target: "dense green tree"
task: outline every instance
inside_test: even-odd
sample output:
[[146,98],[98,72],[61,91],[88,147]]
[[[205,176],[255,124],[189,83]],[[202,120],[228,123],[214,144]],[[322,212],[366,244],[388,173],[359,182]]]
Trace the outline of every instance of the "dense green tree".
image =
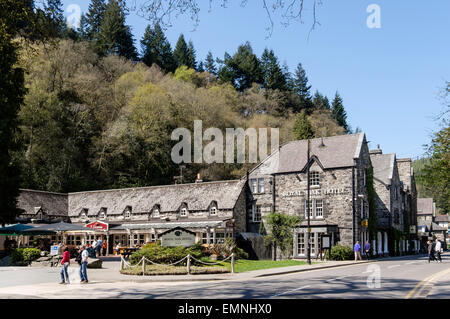
[[180,35],[178,39],[173,53],[177,68],[183,65],[184,65],[189,67],[190,61],[190,55],[188,46],[186,42],[183,34],[180,34]]
[[155,63],[160,67],[167,72],[175,72],[175,62],[170,43],[168,41],[165,36],[163,31],[159,25],[160,24],[156,24],[153,29],[149,24],[146,29],[145,33],[141,42],[143,53],[142,61],[147,65],[150,66]]
[[313,102],[313,107],[318,110],[329,110],[331,109],[330,104],[328,98],[317,91],[316,91],[314,95]]
[[231,57],[226,52],[224,61],[221,61],[223,65],[220,70],[218,77],[223,82],[231,82],[234,87],[239,91],[243,91],[251,87],[253,83],[264,84],[264,79],[260,61],[254,53],[249,41],[244,44],[239,46],[237,52]]
[[345,129],[347,133],[350,133],[349,128],[347,122],[347,115],[343,105],[343,101],[341,96],[340,96],[338,92],[336,92],[335,96],[332,103],[332,107],[331,110],[332,118],[336,120],[337,123]]
[[99,36],[100,46],[100,51],[105,55],[116,54],[132,60],[137,60],[137,54],[130,26],[125,24],[125,13],[123,8],[118,0],[110,0],[107,6],[101,23]]
[[92,42],[94,49],[98,45],[99,37],[101,30],[101,26],[102,22],[107,6],[105,0],[92,0],[88,8],[88,12],[82,16],[80,23],[82,26],[83,34],[86,39]]
[[2,152],[0,152],[0,205],[2,208],[0,214],[0,223],[3,227],[6,223],[13,223],[16,217],[20,212],[17,207],[17,198],[19,194],[20,176],[20,168],[17,162],[13,160],[13,152],[18,148],[18,144],[15,138],[18,128],[18,113],[26,91],[24,83],[24,70],[18,66],[18,56],[19,44],[14,41],[14,37],[26,28],[28,33],[32,29],[35,21],[32,22],[34,13],[32,3],[24,1],[8,0],[2,0],[0,4],[0,103],[0,145],[2,145]]
[[270,212],[264,219],[264,224],[268,233],[264,237],[264,241],[267,246],[271,245],[273,250],[272,259],[276,261],[277,250],[280,249],[284,253],[285,253],[292,249],[293,235],[293,228],[298,227],[301,222],[301,218],[298,216],[290,216],[282,213]]
[[308,82],[308,77],[307,79],[306,73],[301,64],[302,63],[299,63],[295,71],[294,76],[292,80],[292,91],[300,96],[304,99],[306,100],[310,100],[311,98],[310,92],[311,86]]
[[261,65],[263,73],[264,81],[264,88],[275,90],[275,89],[282,90],[287,90],[287,83],[286,79],[285,74],[279,64],[278,60],[273,51],[266,48],[263,52],[261,59]]
[[188,46],[188,62],[187,66],[192,69],[197,69],[196,54],[193,43],[192,41],[189,41]]
[[308,119],[306,115],[305,110],[303,110],[298,114],[297,113],[296,118],[294,124],[293,130],[294,138],[298,140],[314,138],[314,132],[311,124]]
[[420,185],[426,192],[432,196],[441,212],[447,214],[450,212],[450,127],[447,122],[444,122],[445,127],[435,133],[427,151],[430,157],[425,161],[423,166],[417,176],[418,181]]
[[64,15],[63,5],[61,0],[47,0],[44,4],[44,11],[48,20],[49,33],[56,37],[63,37],[63,35],[66,31],[67,27]]
[[208,51],[208,53],[206,57],[204,65],[205,71],[209,72],[209,73],[214,75],[217,76],[217,69],[215,65],[215,61],[211,52],[212,51]]

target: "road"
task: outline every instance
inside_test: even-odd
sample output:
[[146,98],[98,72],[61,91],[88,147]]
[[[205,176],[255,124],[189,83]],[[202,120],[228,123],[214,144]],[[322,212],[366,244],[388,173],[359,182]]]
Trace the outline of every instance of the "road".
[[[381,298],[385,299],[400,298],[450,298],[450,254],[443,254],[443,263],[428,263],[424,256],[407,256],[400,258],[334,268],[255,278],[241,276],[237,279],[216,281],[166,282],[132,282],[107,280],[101,280],[100,270],[91,270],[91,282],[85,286],[75,282],[70,285],[57,285],[57,279],[59,278],[58,269],[7,267],[0,268],[0,298],[15,298],[19,297],[32,298],[134,298],[193,299],[245,299],[314,298],[343,298],[347,299],[362,298]],[[73,272],[77,271],[75,266]]]

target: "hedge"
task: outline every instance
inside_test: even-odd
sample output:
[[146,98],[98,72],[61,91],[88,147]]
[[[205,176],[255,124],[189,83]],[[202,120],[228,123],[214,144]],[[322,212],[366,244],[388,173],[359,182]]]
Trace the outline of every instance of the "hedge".
[[354,254],[352,248],[348,247],[349,246],[336,245],[331,248],[330,255],[330,259],[333,260],[351,260],[354,258]]
[[145,245],[139,250],[133,253],[130,257],[130,263],[133,265],[137,263],[144,257],[153,262],[161,264],[170,264],[178,261],[184,258],[189,254],[195,258],[199,260],[202,256],[202,251],[200,243],[193,246],[188,248],[182,247],[167,247],[161,246],[160,241]]
[[21,262],[23,261],[28,263],[29,264],[40,257],[40,249],[36,248],[17,248],[12,251],[11,256],[11,261],[12,263]]

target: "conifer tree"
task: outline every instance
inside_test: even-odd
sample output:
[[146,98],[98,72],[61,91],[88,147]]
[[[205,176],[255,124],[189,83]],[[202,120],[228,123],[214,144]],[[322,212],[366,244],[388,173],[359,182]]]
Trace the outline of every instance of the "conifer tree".
[[99,37],[101,52],[104,55],[117,54],[133,60],[137,60],[137,54],[132,35],[130,26],[125,24],[125,13],[123,8],[118,0],[110,0],[108,4],[101,24]]
[[285,75],[278,62],[278,60],[273,51],[266,48],[263,53],[261,59],[261,63],[264,76],[264,88],[275,90],[275,89],[282,90],[287,90],[287,83]]
[[106,6],[105,0],[92,0],[88,8],[88,12],[85,15],[83,14],[80,24],[85,25],[83,34],[84,33],[87,40],[97,42],[99,39],[99,35],[101,31],[101,27],[102,21],[106,10],[107,4]]
[[151,66],[154,62],[160,67],[167,72],[174,72],[176,67],[172,51],[171,46],[164,34],[162,29],[159,24],[156,24],[153,29],[149,24],[146,29],[145,33],[141,42],[143,52],[143,56],[142,60],[146,65]]
[[347,115],[343,105],[343,101],[340,95],[336,92],[335,96],[332,103],[332,110],[331,108],[332,114],[332,118],[336,120],[337,123],[345,129],[348,134],[349,132],[349,128],[347,124]]
[[189,58],[189,50],[183,35],[182,33],[179,37],[177,42],[173,53],[176,65],[178,67],[183,66],[181,65],[189,66],[190,61]]
[[296,119],[294,125],[293,131],[295,139],[299,140],[306,139],[314,138],[314,132],[312,126],[307,117],[306,114],[305,110],[302,110],[301,112],[296,115]]
[[188,62],[187,66],[190,68],[195,70],[196,68],[196,54],[193,43],[192,41],[189,41],[187,49],[188,49]]
[[299,63],[294,74],[294,77],[292,81],[292,91],[300,96],[304,99],[310,100],[311,96],[309,91],[311,87],[308,83],[308,79],[306,75],[306,73],[301,64],[302,63]]
[[205,72],[205,67],[204,69],[203,61],[200,61],[197,68],[197,72],[201,72],[199,73]]
[[330,109],[330,104],[328,98],[317,91],[316,90],[313,100],[313,104],[315,109],[331,110]]
[[46,17],[48,20],[49,34],[55,37],[62,37],[65,30],[67,28],[64,16],[63,4],[62,4],[61,0],[47,0],[44,4],[44,10]]
[[205,60],[204,66],[205,70],[206,71],[213,75],[217,76],[217,68],[216,68],[214,59],[212,54],[211,51],[209,51]]

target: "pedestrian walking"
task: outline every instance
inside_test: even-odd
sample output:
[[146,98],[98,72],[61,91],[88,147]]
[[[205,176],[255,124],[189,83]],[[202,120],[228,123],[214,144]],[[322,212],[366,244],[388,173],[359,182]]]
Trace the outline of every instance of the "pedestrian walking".
[[430,263],[430,261],[435,260],[433,243],[429,240],[427,241],[428,257],[428,263]]
[[79,270],[80,275],[81,283],[88,283],[87,271],[88,257],[88,251],[86,250],[84,245],[82,245],[81,248],[80,253],[81,251],[81,257],[80,272]]
[[105,242],[104,240],[102,246],[103,252],[103,256],[106,256],[107,246],[106,240]]
[[364,250],[366,255],[367,260],[369,260],[370,256],[370,250],[371,246],[368,239],[367,241],[366,239],[366,242],[364,246]]
[[117,243],[116,248],[115,246],[116,251],[116,255],[120,255],[120,243]]
[[99,256],[101,256],[102,251],[101,251],[103,246],[103,242],[101,238],[97,241],[96,249],[98,257]]
[[96,251],[98,242],[97,242],[95,238],[94,241],[93,241],[91,246],[93,251],[93,258],[96,258]]
[[70,264],[70,254],[68,246],[67,248],[66,246],[63,253],[63,257],[61,263],[62,266],[60,274],[61,276],[61,280],[60,284],[70,284],[70,282],[68,272],[68,268]]
[[361,253],[361,247],[359,243],[359,242],[358,240],[354,246],[355,260],[355,261],[360,260],[362,260]]
[[441,255],[441,250],[442,250],[441,246],[441,242],[437,239],[436,238],[435,251],[437,257],[437,261],[440,262],[442,262]]

